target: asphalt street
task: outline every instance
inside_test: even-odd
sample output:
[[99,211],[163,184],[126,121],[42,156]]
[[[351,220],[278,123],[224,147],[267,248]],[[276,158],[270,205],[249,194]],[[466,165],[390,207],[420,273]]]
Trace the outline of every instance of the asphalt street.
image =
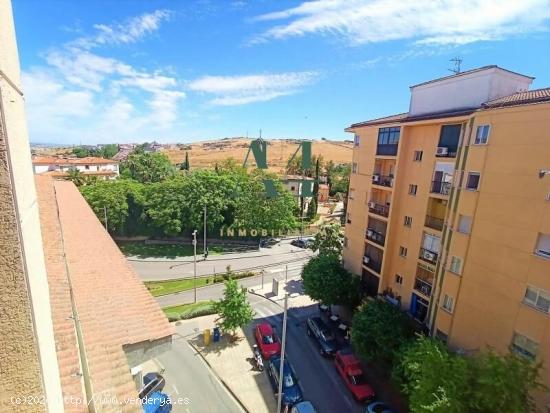
[[[164,390],[170,397],[173,402],[173,413],[212,413],[216,412],[243,413],[244,411],[213,373],[203,360],[181,335],[176,334],[173,339],[172,349],[156,358],[157,365],[165,370],[164,375],[167,384]],[[180,402],[176,402],[179,398]]]
[[[280,243],[270,248],[263,248],[259,250],[242,253],[215,255],[210,255],[205,261],[201,256],[197,258],[197,276],[224,272],[229,265],[233,271],[249,270],[256,270],[262,268],[268,269],[273,267],[291,265],[296,262],[305,261],[313,255],[312,251],[292,246],[289,240],[284,240]],[[184,258],[171,260],[165,259],[148,259],[142,260],[128,259],[131,265],[143,281],[151,281],[184,278],[192,278],[194,274],[193,257],[182,257]]]

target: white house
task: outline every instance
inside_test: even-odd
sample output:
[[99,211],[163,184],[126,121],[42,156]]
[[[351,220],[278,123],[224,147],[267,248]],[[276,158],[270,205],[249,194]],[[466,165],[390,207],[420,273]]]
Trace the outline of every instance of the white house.
[[49,173],[55,176],[65,176],[70,169],[75,169],[86,175],[96,176],[103,179],[113,179],[119,176],[119,163],[113,160],[96,157],[74,158],[46,156],[36,156],[32,158],[33,172],[37,174]]

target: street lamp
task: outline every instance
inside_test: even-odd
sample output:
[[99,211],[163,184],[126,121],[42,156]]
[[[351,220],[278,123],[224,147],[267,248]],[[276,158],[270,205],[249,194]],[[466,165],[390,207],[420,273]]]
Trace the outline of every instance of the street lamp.
[[285,294],[284,305],[283,328],[282,335],[282,339],[281,354],[279,370],[279,378],[281,378],[278,383],[277,404],[277,412],[281,412],[282,402],[282,386],[283,382],[282,378],[283,376],[285,356],[286,338],[287,322],[288,300],[288,294],[289,293]]
[[192,235],[193,235],[194,258],[194,283],[193,281],[194,289],[194,301],[196,304],[197,300],[197,289],[196,285],[197,275],[196,258],[197,238],[196,240],[197,234],[197,230],[194,230]]
[[208,255],[207,250],[207,207],[205,203],[204,208],[204,220],[203,239],[203,243],[204,241],[203,247],[203,251],[204,259],[205,261]]

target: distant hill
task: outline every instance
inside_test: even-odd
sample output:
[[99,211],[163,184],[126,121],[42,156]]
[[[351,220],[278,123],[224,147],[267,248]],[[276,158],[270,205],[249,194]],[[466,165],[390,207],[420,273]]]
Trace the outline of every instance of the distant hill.
[[[173,145],[169,148],[164,148],[160,150],[167,155],[174,164],[183,162],[187,150],[191,168],[213,168],[215,164],[231,157],[243,163],[252,139],[242,138],[226,138],[218,140],[198,142],[190,144],[178,144],[177,148]],[[312,155],[321,155],[325,161],[331,160],[336,164],[348,164],[352,162],[352,156],[353,142],[347,141],[315,140],[312,145]],[[293,139],[273,139],[268,141],[268,165],[270,170],[277,173],[283,173],[289,159],[298,147],[298,141]],[[254,158],[250,153],[248,164],[254,166]]]

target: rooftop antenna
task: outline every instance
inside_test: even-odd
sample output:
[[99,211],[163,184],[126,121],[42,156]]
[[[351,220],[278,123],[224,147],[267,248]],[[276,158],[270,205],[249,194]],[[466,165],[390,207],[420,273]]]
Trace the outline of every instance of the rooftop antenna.
[[450,62],[453,62],[454,66],[452,69],[447,69],[450,71],[454,73],[455,74],[459,74],[461,71],[461,66],[462,60],[460,57],[456,57],[452,59],[450,59]]

